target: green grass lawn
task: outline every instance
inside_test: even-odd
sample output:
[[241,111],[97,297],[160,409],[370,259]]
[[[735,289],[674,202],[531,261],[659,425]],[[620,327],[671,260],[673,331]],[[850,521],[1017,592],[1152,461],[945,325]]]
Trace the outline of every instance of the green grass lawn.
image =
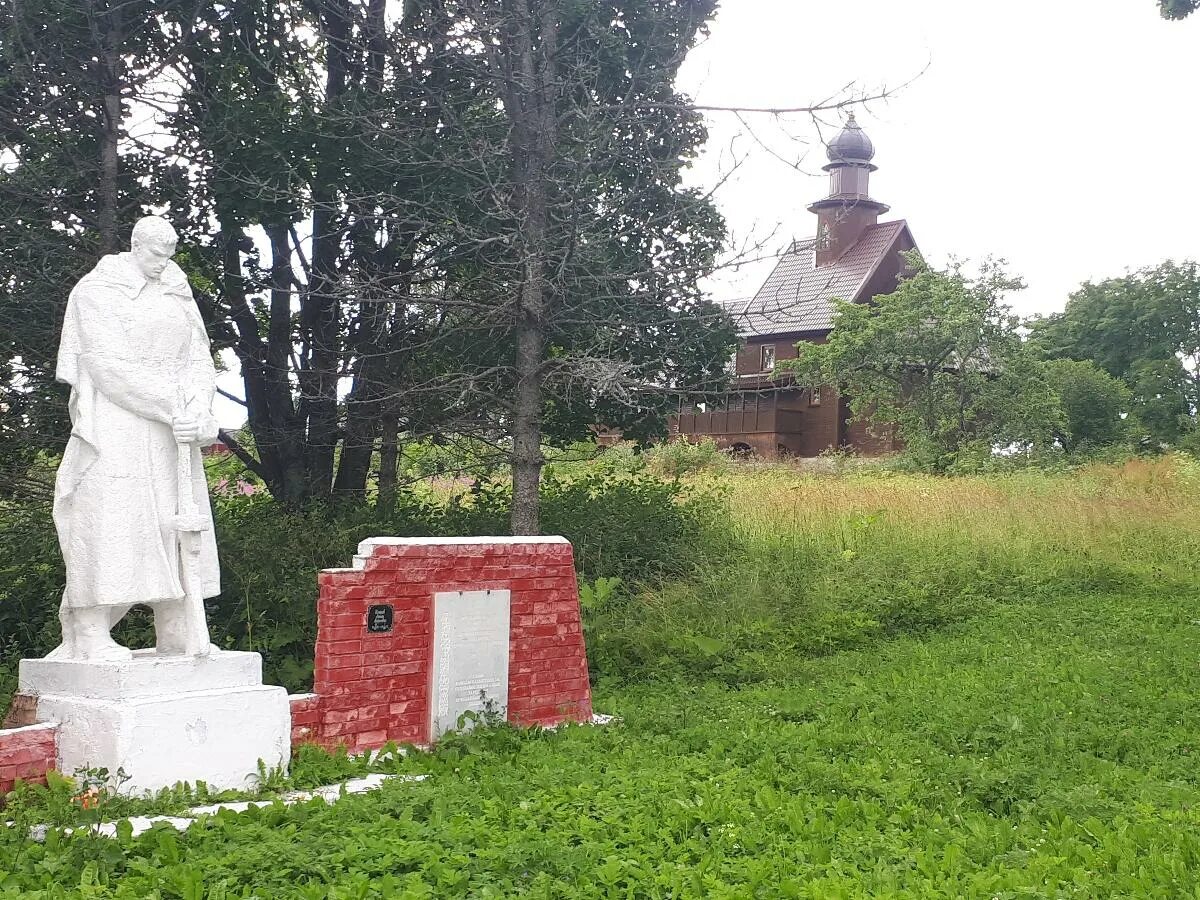
[[[500,729],[450,738],[433,753],[413,753],[392,769],[432,775],[423,783],[388,783],[376,794],[215,817],[180,835],[165,827],[116,842],[83,833],[33,844],[22,829],[0,829],[0,898],[222,898],[689,897],[1200,897],[1200,528],[1200,463],[1178,456],[1058,474],[1040,472],[948,479],[881,472],[819,478],[785,467],[749,467],[695,476],[699,489],[715,488],[727,506],[719,522],[695,536],[700,561],[686,576],[659,583],[595,582],[585,593],[585,621],[598,710],[621,715],[621,725],[546,733]],[[13,803],[3,814],[27,821],[78,822],[69,787]],[[352,767],[308,752],[295,765],[293,784],[324,783]],[[110,800],[108,819],[135,812],[140,804]],[[152,804],[163,813],[189,805],[178,793]]]
[[1200,896],[1200,793],[1196,760],[1200,738],[1200,597],[1082,596],[997,605],[965,623],[818,658],[798,659],[786,677],[740,689],[714,682],[650,684],[598,692],[598,706],[624,717],[621,726],[523,734],[508,730],[451,741],[434,755],[416,755],[401,765],[434,777],[338,802],[219,817],[180,836],[163,829],[119,844],[81,837],[18,847],[11,835],[0,849],[0,895],[28,897],[340,898],[441,897],[1069,897]]

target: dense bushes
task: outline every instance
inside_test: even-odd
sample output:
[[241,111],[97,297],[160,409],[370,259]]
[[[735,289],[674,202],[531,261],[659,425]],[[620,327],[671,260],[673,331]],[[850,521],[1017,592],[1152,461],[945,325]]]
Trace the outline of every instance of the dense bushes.
[[[402,495],[391,514],[384,518],[370,505],[287,511],[263,495],[217,497],[214,509],[221,553],[223,593],[207,604],[213,640],[222,647],[254,650],[263,653],[267,680],[300,690],[310,684],[315,623],[316,573],[321,568],[347,565],[360,540],[375,535],[408,536],[506,534],[510,496],[507,486],[484,483],[465,493],[449,496],[414,492]],[[694,566],[719,509],[712,494],[643,474],[638,467],[606,465],[549,476],[543,488],[543,529],[571,539],[582,579],[609,577],[629,583],[684,574]],[[62,566],[48,509],[42,506],[2,510],[0,521],[0,707],[11,690],[16,661],[23,656],[41,656],[58,642],[57,610],[63,582]],[[149,612],[136,609],[120,627],[118,637],[132,646],[148,645],[152,635]]]
[[[321,568],[347,565],[360,540],[376,535],[407,536],[506,534],[510,496],[507,486],[486,484],[465,495],[456,495],[447,501],[410,495],[400,501],[391,516],[382,520],[373,508],[360,506],[288,514],[268,499],[225,501],[218,506],[218,535],[222,552],[223,594],[211,605],[212,632],[229,646],[262,651],[270,677],[292,689],[310,682],[315,624],[315,574]],[[679,482],[666,482],[636,474],[598,470],[567,478],[549,478],[543,487],[543,531],[566,536],[574,545],[581,578],[614,577],[628,581],[682,574],[695,563],[699,533],[711,527],[715,506],[708,494],[689,493]]]
[[1200,464],[1183,456],[1088,467],[1060,475],[1029,470],[985,476],[941,478],[880,470],[842,477],[813,477],[786,465],[737,468],[721,477],[732,503],[726,548],[713,548],[712,564],[698,568],[690,578],[652,587],[624,586],[624,590],[596,592],[587,612],[589,658],[597,674],[622,678],[718,678],[731,684],[788,676],[801,658],[855,646],[879,637],[946,626],[972,617],[996,602],[1053,602],[1065,594],[1098,595],[1134,591],[1169,597],[1200,594],[1200,536],[1191,524],[1200,501]]
[[[545,531],[566,535],[576,548],[590,661],[596,676],[624,680],[667,677],[717,678],[733,684],[785,675],[799,658],[841,649],[894,633],[939,627],[969,618],[993,603],[1052,600],[1067,592],[1097,594],[1130,590],[1183,594],[1200,590],[1200,541],[1191,522],[1200,499],[1200,466],[1183,456],[1095,465],[1056,474],[1027,469],[981,476],[941,478],[882,469],[837,476],[815,476],[786,465],[715,466],[678,480],[651,474],[660,461],[619,450],[594,461],[557,465],[542,488]],[[505,533],[510,495],[504,486],[483,482],[454,489],[425,487],[405,493],[387,519],[369,505],[289,513],[264,496],[219,498],[216,507],[225,592],[208,605],[212,634],[219,645],[263,652],[268,679],[298,690],[310,684],[317,569],[345,565],[364,537]],[[0,695],[7,693],[18,656],[44,654],[58,639],[56,611],[63,576],[48,512],[25,508],[0,517],[0,633],[4,635]],[[149,615],[134,612],[119,636],[130,643],[150,641]]]
[[42,655],[58,643],[59,627],[56,613],[64,584],[62,566],[49,505],[0,505],[0,706],[7,695],[4,682],[4,663],[32,653]]

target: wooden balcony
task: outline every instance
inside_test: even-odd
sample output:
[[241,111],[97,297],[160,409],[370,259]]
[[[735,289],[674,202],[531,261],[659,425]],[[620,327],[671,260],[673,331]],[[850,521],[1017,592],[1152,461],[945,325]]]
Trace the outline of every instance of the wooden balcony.
[[761,433],[798,434],[801,430],[802,414],[798,411],[776,409],[773,404],[765,403],[757,405],[750,403],[743,407],[710,412],[682,412],[671,418],[672,432],[682,435],[710,435],[717,436]]

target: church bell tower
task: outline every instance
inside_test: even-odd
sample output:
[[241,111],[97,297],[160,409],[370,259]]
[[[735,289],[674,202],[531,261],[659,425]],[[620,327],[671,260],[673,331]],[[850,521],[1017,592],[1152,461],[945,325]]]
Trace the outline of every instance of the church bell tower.
[[830,192],[827,197],[810,205],[808,209],[819,217],[815,255],[817,268],[835,262],[856,243],[867,228],[877,223],[880,214],[887,212],[889,207],[869,197],[869,175],[878,168],[871,162],[875,152],[872,142],[858,124],[851,111],[842,130],[832,139],[827,148],[829,163],[822,168],[830,174]]

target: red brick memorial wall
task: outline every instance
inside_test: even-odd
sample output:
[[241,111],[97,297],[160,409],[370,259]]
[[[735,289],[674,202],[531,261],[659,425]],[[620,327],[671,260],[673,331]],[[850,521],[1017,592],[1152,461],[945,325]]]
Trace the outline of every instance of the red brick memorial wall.
[[57,756],[57,742],[58,724],[37,724],[0,731],[0,799],[12,789],[16,780],[44,783],[47,772],[55,767]]
[[[453,677],[448,654],[470,655],[474,609],[508,610],[507,719],[515,723],[549,725],[592,718],[590,690],[572,548],[564,538],[485,538],[431,539],[374,538],[361,543],[352,569],[330,569],[319,573],[318,632],[315,656],[314,695],[293,699],[293,738],[332,747],[342,744],[352,751],[377,748],[390,741],[424,744],[433,739],[434,688],[438,682],[443,704]],[[455,690],[471,689],[472,681],[460,680]]]

